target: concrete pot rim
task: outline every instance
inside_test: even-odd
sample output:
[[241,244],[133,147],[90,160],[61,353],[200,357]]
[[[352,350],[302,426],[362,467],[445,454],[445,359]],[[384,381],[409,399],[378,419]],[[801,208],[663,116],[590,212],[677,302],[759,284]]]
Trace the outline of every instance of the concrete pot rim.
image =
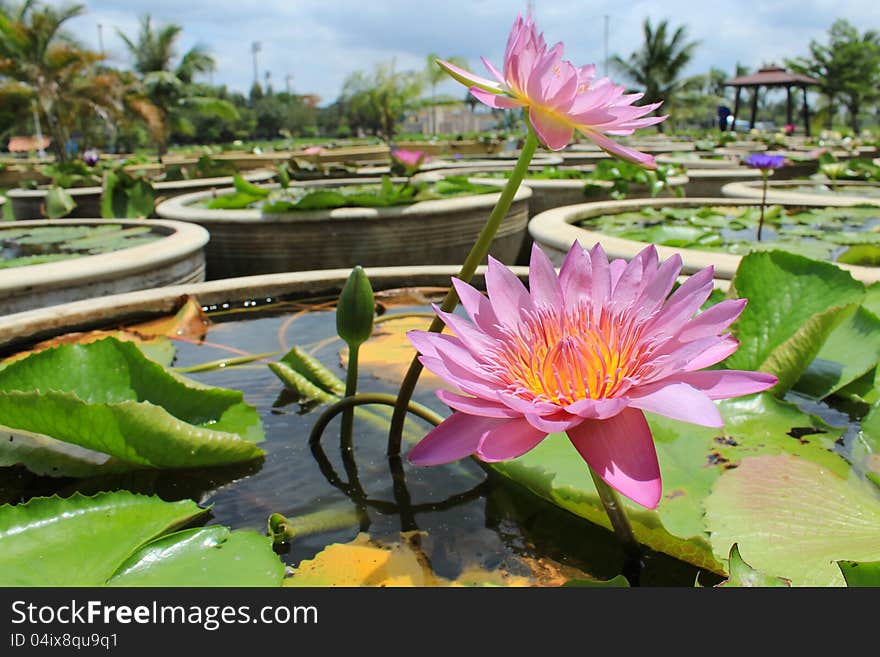
[[[561,190],[579,190],[587,183],[600,187],[610,189],[613,185],[612,181],[598,180],[591,181],[572,179],[547,179],[531,178],[527,176],[523,181],[523,185],[534,189]],[[502,179],[490,178],[482,178],[478,176],[472,176],[468,179],[475,184],[481,184],[501,186],[506,182]],[[687,184],[689,180],[688,175],[677,175],[669,178],[667,183],[671,187],[681,187]],[[644,185],[635,185],[636,188],[644,188]]]
[[[223,176],[210,178],[192,179],[177,181],[164,181],[152,183],[153,188],[157,191],[166,191],[170,189],[180,188],[199,187],[206,185],[230,185],[233,181],[233,176]],[[34,190],[16,189],[7,190],[7,195],[13,198],[31,199],[44,197],[48,191],[48,187]],[[104,187],[98,186],[67,188],[64,190],[72,196],[101,195]],[[268,170],[256,170],[241,174],[246,181],[253,182],[259,182],[273,178],[275,174]]]
[[[747,180],[761,180],[761,174],[760,170],[739,166],[732,166],[730,167],[708,168],[688,170],[687,174],[691,180],[700,179],[725,178],[741,178]],[[770,171],[771,177],[773,172]]]
[[[69,332],[89,330],[167,315],[175,311],[186,296],[195,296],[204,307],[219,306],[225,303],[241,303],[257,299],[273,300],[294,295],[339,292],[350,274],[351,269],[332,269],[249,276],[142,290],[73,302],[0,317],[0,349],[8,349]],[[448,287],[459,271],[459,265],[427,265],[417,266],[365,268],[372,285],[376,291],[400,287],[435,286]],[[485,289],[485,266],[480,266],[472,282],[476,288]],[[528,266],[515,266],[508,268],[522,280],[528,281]],[[729,282],[716,279],[715,286],[726,291]]]
[[[783,180],[768,182],[767,203],[773,203],[821,205],[832,207],[847,207],[857,205],[880,205],[880,198],[862,197],[855,195],[840,194],[828,195],[798,191],[786,191],[782,188],[807,184],[816,181]],[[749,182],[732,182],[722,186],[721,193],[726,197],[760,200],[763,192],[763,185],[761,181],[751,181]],[[880,188],[880,183],[873,183],[869,181],[844,181],[840,184]]]
[[[291,213],[263,215],[258,209],[240,210],[213,210],[205,208],[191,209],[191,204],[213,196],[231,192],[234,188],[227,188],[181,195],[163,202],[157,206],[156,213],[162,218],[182,221],[232,223],[324,221],[334,219],[373,221],[395,217],[412,218],[447,214],[459,211],[484,208],[491,211],[501,194],[492,193],[418,202],[410,205],[385,208],[338,208],[331,210],[320,210]],[[522,185],[515,195],[514,202],[527,201],[532,195],[532,190]],[[365,179],[341,179],[332,181],[331,184],[364,184]]]
[[4,228],[14,229],[32,227],[118,224],[133,227],[149,226],[164,234],[162,238],[153,242],[103,254],[84,256],[67,260],[4,270],[0,270],[0,294],[26,288],[37,290],[79,286],[97,280],[112,278],[124,273],[130,275],[139,271],[149,271],[182,259],[205,246],[210,238],[209,232],[200,226],[183,222],[152,220],[61,219],[57,220],[36,220],[9,222]]
[[[606,214],[637,210],[647,207],[670,206],[680,207],[723,206],[755,206],[755,201],[751,199],[737,199],[725,197],[637,199],[617,201],[612,200],[558,207],[538,214],[529,222],[529,232],[534,241],[565,253],[576,240],[588,248],[600,241],[609,257],[629,260],[646,247],[646,243],[609,236],[572,225],[577,221]],[[710,266],[714,266],[716,278],[732,280],[742,256],[713,252],[657,245],[657,250],[661,261],[678,254],[683,260],[682,273],[691,274]],[[880,282],[880,269],[833,263],[837,266],[848,271],[856,278],[867,283]],[[798,203],[793,205],[812,207],[828,207],[825,203]]]

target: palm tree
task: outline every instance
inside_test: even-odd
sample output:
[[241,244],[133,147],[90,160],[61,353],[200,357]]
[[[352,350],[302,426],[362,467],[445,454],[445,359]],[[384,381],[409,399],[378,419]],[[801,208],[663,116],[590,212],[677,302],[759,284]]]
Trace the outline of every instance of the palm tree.
[[[438,103],[436,96],[436,86],[441,82],[448,79],[448,74],[436,62],[440,57],[433,53],[427,56],[425,72],[424,73],[427,81],[431,88],[431,96],[430,100],[431,114],[431,124],[430,129],[432,135],[436,135],[437,129],[436,107]],[[464,58],[453,56],[445,59],[449,62],[461,68],[468,69],[469,67],[467,62]]]
[[[167,148],[168,135],[173,127],[181,128],[185,120],[178,110],[188,106],[197,108],[202,113],[229,120],[238,119],[238,113],[234,106],[227,101],[214,97],[199,95],[195,92],[193,81],[196,74],[214,71],[215,61],[203,48],[197,46],[186,52],[177,62],[176,42],[182,31],[182,27],[174,24],[166,25],[154,30],[150,15],[146,15],[141,18],[140,30],[135,40],[118,31],[134,61],[134,69],[141,77],[146,93],[146,99],[155,107],[155,111],[150,112],[152,120],[148,121],[151,137],[156,145],[160,161]],[[141,109],[146,109],[143,103],[139,103]]]
[[[644,43],[640,49],[633,52],[626,61],[616,54],[611,59],[612,65],[623,75],[631,80],[639,89],[644,91],[644,102],[649,103],[665,101],[664,112],[668,112],[669,106],[674,105],[676,95],[688,85],[693,84],[693,79],[681,79],[681,74],[691,60],[695,49],[699,45],[698,41],[687,42],[687,28],[681,25],[668,37],[669,27],[667,20],[660,21],[655,30],[649,19],[645,19],[643,25]],[[658,130],[663,131],[663,123],[657,125]]]
[[58,161],[63,162],[67,157],[65,146],[68,140],[70,120],[74,115],[78,96],[76,86],[93,69],[93,65],[103,58],[99,54],[82,48],[62,32],[62,26],[69,20],[82,14],[85,9],[83,5],[46,6],[32,0],[27,0],[17,6],[0,5],[0,76],[6,78],[0,82],[0,99],[29,99],[31,103],[19,104],[20,107],[32,106],[44,123],[52,139],[52,148]]

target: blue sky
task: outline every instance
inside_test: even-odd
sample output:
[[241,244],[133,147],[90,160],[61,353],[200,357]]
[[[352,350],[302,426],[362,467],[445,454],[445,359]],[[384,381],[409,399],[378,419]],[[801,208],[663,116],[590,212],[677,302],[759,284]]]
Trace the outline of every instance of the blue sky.
[[[155,20],[183,24],[182,48],[203,44],[219,64],[212,81],[246,92],[253,80],[252,41],[262,44],[257,59],[261,81],[269,70],[274,88],[284,90],[288,74],[293,92],[319,94],[323,104],[334,101],[348,72],[370,69],[378,62],[394,59],[397,69],[422,69],[428,52],[466,57],[474,71],[483,72],[478,56],[484,55],[499,66],[509,29],[517,12],[526,10],[527,2],[514,0],[227,0],[83,0],[88,14],[69,22],[70,31],[86,44],[98,49],[99,24],[106,52],[117,66],[129,63],[117,29],[134,36],[140,14],[150,12]],[[578,65],[596,62],[601,72],[605,49],[604,16],[608,16],[608,51],[626,56],[641,44],[641,26],[645,17],[686,25],[691,39],[701,41],[687,74],[702,73],[714,66],[732,73],[737,62],[753,68],[806,53],[811,38],[823,41],[833,20],[843,17],[863,30],[880,28],[877,0],[736,0],[729,2],[684,0],[632,1],[532,0],[536,21],[550,43],[562,40],[566,46],[566,57]],[[463,90],[449,82],[440,90],[463,96]]]

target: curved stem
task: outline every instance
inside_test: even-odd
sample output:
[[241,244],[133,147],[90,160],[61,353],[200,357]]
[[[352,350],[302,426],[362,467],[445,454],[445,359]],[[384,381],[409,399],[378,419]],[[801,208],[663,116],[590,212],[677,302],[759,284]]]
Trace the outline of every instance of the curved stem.
[[[527,121],[528,133],[520,155],[509,179],[505,186],[497,203],[460,269],[457,278],[466,283],[471,281],[478,265],[485,259],[502,221],[508,212],[518,189],[527,171],[538,144],[538,140],[533,128]],[[392,417],[387,450],[389,457],[400,453],[402,433],[406,412],[423,367],[415,354],[398,391],[398,401]],[[445,312],[453,312],[459,300],[454,287],[450,288],[440,308]],[[445,324],[436,316],[427,331],[440,333]]]
[[607,484],[592,468],[588,466],[593,481],[596,487],[599,497],[608,516],[615,533],[627,551],[633,553],[638,552],[639,546],[633,534],[631,526],[622,503],[616,491]]
[[[345,409],[367,404],[379,404],[389,406],[396,406],[398,399],[395,395],[384,393],[364,393],[350,397],[346,397],[331,405],[320,415],[313,426],[309,439],[310,444],[318,442],[325,428],[334,417]],[[440,424],[444,419],[429,408],[415,402],[410,401],[407,405],[407,410],[428,422],[435,425]]]

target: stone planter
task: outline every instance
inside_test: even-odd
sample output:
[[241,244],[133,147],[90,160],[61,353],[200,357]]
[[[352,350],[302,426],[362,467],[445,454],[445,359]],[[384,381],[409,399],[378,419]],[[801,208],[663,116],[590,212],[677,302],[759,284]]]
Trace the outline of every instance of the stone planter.
[[[31,220],[46,219],[45,203],[48,190],[44,188],[35,190],[15,189],[10,189],[7,193],[14,217],[18,220]],[[95,218],[101,216],[101,199],[102,189],[99,185],[90,187],[71,188],[64,190],[74,199],[76,206],[67,218]]]
[[[148,226],[163,237],[153,242],[98,255],[87,255],[67,260],[0,270],[0,314],[4,315],[101,296],[160,286],[199,282],[204,280],[204,256],[203,249],[209,238],[207,231],[197,226],[178,222],[138,220],[113,220],[111,223],[134,227]],[[6,230],[30,227],[91,225],[98,226],[109,222],[98,219],[74,221],[66,220],[30,221],[6,224]]]
[[687,171],[688,181],[685,187],[685,193],[687,197],[715,197],[720,196],[722,186],[734,182],[761,181],[762,177],[759,170],[745,167],[735,168],[695,169]]
[[[588,180],[531,178],[527,176],[522,183],[533,191],[529,204],[529,214],[530,218],[547,210],[562,206],[588,202],[609,200],[613,182],[598,180],[589,182],[599,188],[589,196],[583,191]],[[675,197],[674,188],[683,190],[688,181],[688,176],[671,176],[669,183],[673,190],[665,189],[660,197]],[[503,179],[482,177],[477,174],[469,177],[469,181],[479,184],[502,186],[507,182]],[[650,191],[646,185],[632,185],[627,198],[650,198]],[[588,173],[591,167],[583,167],[584,173]]]
[[48,182],[48,178],[34,169],[32,165],[18,164],[14,164],[7,162],[7,167],[0,172],[0,188],[17,188],[24,180],[35,180],[39,184]]
[[[880,184],[872,182],[858,181],[840,181],[840,185],[850,188],[854,187],[873,191],[875,196],[861,195],[850,190],[845,193],[841,192],[827,193],[800,191],[796,188],[816,184],[830,185],[830,181],[787,181],[768,181],[767,203],[782,204],[823,205],[828,206],[843,207],[861,205],[880,205]],[[722,188],[721,194],[728,197],[750,199],[760,201],[763,193],[763,182],[749,182],[729,183]]]
[[737,157],[730,155],[721,155],[719,160],[708,157],[702,157],[699,152],[693,152],[691,153],[675,153],[660,155],[655,160],[660,164],[679,166],[686,168],[689,171],[694,170],[736,168],[740,166],[741,160]]
[[[159,217],[197,223],[210,231],[211,240],[206,249],[208,279],[268,273],[354,266],[395,266],[413,264],[455,264],[463,261],[500,195],[487,194],[421,202],[410,205],[387,208],[344,208],[263,216],[259,210],[211,210],[193,205],[212,197],[212,191],[182,195],[157,206]],[[523,188],[517,193],[510,211],[503,221],[490,252],[504,263],[514,262],[525,239],[531,190]],[[340,185],[340,181],[321,181],[322,186]]]
[[[629,260],[648,245],[644,243],[610,236],[573,225],[582,220],[609,214],[640,210],[646,207],[699,207],[716,205],[733,206],[754,206],[755,202],[750,199],[712,198],[652,199],[612,201],[566,206],[545,212],[533,218],[528,226],[530,235],[544,250],[557,266],[561,265],[565,255],[575,240],[588,248],[599,241],[610,257]],[[714,265],[716,278],[731,280],[738,266],[741,256],[719,252],[661,246],[656,246],[660,259],[664,260],[675,254],[681,255],[683,263],[682,273],[691,274],[710,265]],[[848,270],[857,278],[867,283],[880,282],[880,268],[871,268],[834,263],[839,267]],[[828,204],[796,203],[802,207],[824,207]]]
[[[47,189],[30,190],[12,189],[7,194],[11,203],[13,215],[19,220],[45,219],[44,207]],[[221,177],[152,183],[158,199],[175,197],[182,194],[225,187],[233,184],[233,177]],[[67,218],[95,218],[101,216],[101,197],[104,189],[98,185],[93,187],[71,188],[66,190],[76,202],[76,206]],[[269,181],[275,176],[274,172],[262,170],[243,175],[247,181],[256,183]]]

